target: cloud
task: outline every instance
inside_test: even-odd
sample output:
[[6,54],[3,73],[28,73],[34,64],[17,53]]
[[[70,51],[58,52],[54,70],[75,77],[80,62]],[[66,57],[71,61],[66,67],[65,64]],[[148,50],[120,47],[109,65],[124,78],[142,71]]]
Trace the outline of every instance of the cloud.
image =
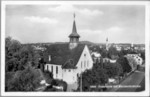
[[122,32],[123,30],[123,29],[117,26],[112,26],[114,27],[111,27],[105,31],[112,33],[110,32]]
[[81,37],[81,42],[83,40],[84,41],[85,40],[93,42],[103,42],[104,44],[106,36],[104,32],[101,30],[96,30],[86,29],[82,29],[84,30],[79,30],[78,33],[79,33]]
[[51,7],[50,6],[49,11],[58,12],[71,12],[75,10],[75,8],[71,5],[59,5],[61,6]]
[[80,40],[83,41],[87,40],[88,41],[101,43],[101,42],[105,43],[106,41],[106,37],[108,37],[110,43],[123,42],[144,43],[145,37],[145,25],[143,24],[145,20],[144,15],[145,9],[144,7],[140,8],[140,6],[135,6],[131,9],[130,6],[118,6],[114,5],[110,6],[90,5],[79,5],[75,5],[65,4],[61,5],[55,4],[56,5],[51,4],[49,5],[15,5],[8,5],[6,9],[6,33],[7,37],[8,35],[12,36],[17,39],[23,43],[38,42],[60,42],[69,41],[68,35],[71,33],[73,20],[72,14],[75,12],[77,16],[76,17],[76,22],[77,30],[80,36],[81,36]]
[[56,12],[60,12],[58,13],[62,12],[66,12],[73,13],[73,12],[82,14],[88,16],[94,16],[101,15],[105,14],[101,11],[97,10],[92,10],[85,8],[81,9],[80,7],[80,9],[76,7],[75,7],[72,5],[61,5],[56,7],[51,7],[50,6],[49,11]]
[[96,10],[91,11],[91,10],[84,8],[86,9],[80,10],[78,10],[78,12],[83,14],[86,15],[92,15],[93,16],[102,15],[104,13],[102,11]]
[[57,24],[59,22],[55,19],[51,19],[47,17],[41,17],[35,16],[31,16],[29,17],[25,17],[23,18],[32,22],[39,23],[46,23],[53,24]]
[[124,28],[117,26],[113,26],[111,27],[110,28],[106,30],[107,36],[109,39],[110,44],[111,43],[115,43],[113,42],[118,43],[125,43],[125,41],[128,41],[126,40],[132,36],[128,36],[128,34],[126,32],[125,28]]
[[99,33],[99,34],[103,32],[100,30],[95,30],[87,29],[83,29],[85,30],[81,30],[78,32],[84,33],[88,33],[95,34]]

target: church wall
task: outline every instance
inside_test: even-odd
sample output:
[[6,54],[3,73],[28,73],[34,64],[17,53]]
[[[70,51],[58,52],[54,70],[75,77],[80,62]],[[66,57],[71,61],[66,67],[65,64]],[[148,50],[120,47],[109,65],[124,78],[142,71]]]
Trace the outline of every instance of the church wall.
[[77,82],[76,69],[63,69],[63,81],[67,82],[68,84],[72,84],[76,82]]
[[93,66],[93,61],[88,48],[89,47],[85,46],[83,51],[77,64],[77,71],[76,69],[77,74],[81,74],[80,73],[85,71],[87,69],[91,69]]
[[[45,70],[49,70],[48,71],[53,73],[53,78],[56,79],[62,79],[62,66],[60,65],[50,64],[46,64],[45,66]],[[57,69],[58,67],[58,71]],[[57,71],[56,72],[56,70],[57,70]]]
[[[53,73],[53,78],[55,79],[59,79],[65,81],[69,84],[71,84],[77,82],[77,78],[78,80],[77,76],[80,76],[80,73],[85,71],[87,69],[91,69],[93,66],[93,61],[88,48],[89,47],[85,46],[82,53],[76,66],[77,66],[77,69],[62,69],[62,66],[60,65],[50,64],[46,64],[45,66],[45,70],[47,70]],[[58,68],[58,71],[56,71],[56,68]],[[53,70],[52,68],[53,66]]]

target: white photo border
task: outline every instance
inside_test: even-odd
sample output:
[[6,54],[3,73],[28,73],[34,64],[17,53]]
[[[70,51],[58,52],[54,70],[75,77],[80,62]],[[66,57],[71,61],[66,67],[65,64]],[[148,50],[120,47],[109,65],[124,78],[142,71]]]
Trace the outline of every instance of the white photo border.
[[[150,39],[149,41],[150,36],[149,31],[150,33],[150,2],[148,1],[2,1],[1,12],[2,12],[1,17],[2,22],[1,25],[1,95],[4,96],[149,96],[149,64],[150,62],[149,58],[150,54]],[[43,92],[5,92],[5,56],[5,23],[6,5],[26,5],[24,4],[33,5],[40,5],[57,4],[88,4],[110,5],[144,5],[145,7],[145,43],[146,51],[145,49],[146,57],[145,80],[145,91],[141,92],[81,92],[83,93],[79,92]]]

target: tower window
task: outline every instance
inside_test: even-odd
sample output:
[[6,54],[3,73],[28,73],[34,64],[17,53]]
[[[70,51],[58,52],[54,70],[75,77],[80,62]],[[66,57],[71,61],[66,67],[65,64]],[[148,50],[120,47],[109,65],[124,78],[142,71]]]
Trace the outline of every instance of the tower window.
[[83,55],[86,57],[86,54]]
[[73,38],[69,38],[72,40],[70,42],[74,43],[73,42]]
[[70,68],[69,71],[70,72],[71,72]]
[[75,38],[73,38],[73,42],[76,42],[77,39]]
[[53,74],[53,66],[51,66],[51,71]]
[[47,66],[47,71],[48,69],[48,64]]
[[58,66],[56,66],[56,74],[58,74]]

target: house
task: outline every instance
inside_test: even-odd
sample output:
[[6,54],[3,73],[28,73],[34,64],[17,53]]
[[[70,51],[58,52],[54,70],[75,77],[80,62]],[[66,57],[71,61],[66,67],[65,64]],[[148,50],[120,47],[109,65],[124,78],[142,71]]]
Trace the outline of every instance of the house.
[[134,70],[138,69],[138,66],[141,66],[143,62],[143,60],[140,56],[139,54],[128,54],[124,56],[126,57],[128,61],[130,66],[131,66],[132,71],[136,71]]
[[33,46],[35,50],[42,51],[46,50],[46,48],[39,46],[34,46],[36,45]]
[[127,54],[127,56],[129,56],[133,58],[134,58],[134,59],[137,64],[138,65],[142,65],[143,61],[143,60],[140,56],[140,54]]
[[97,52],[92,52],[91,55],[94,63],[96,63],[98,60],[98,64],[100,62],[101,54]]
[[116,59],[104,58],[103,59],[103,63],[108,62],[112,63],[116,63],[117,60]]
[[117,51],[121,51],[122,49],[122,47],[121,46],[116,44],[115,47]]
[[[46,70],[50,72],[52,72],[54,80],[55,79],[59,79],[64,81],[68,83],[66,84],[71,84],[76,83],[78,82],[78,78],[82,72],[83,72],[87,69],[91,69],[93,66],[93,62],[92,58],[90,54],[90,52],[87,45],[81,44],[80,45],[79,39],[80,37],[78,33],[77,32],[75,20],[74,18],[72,33],[69,36],[70,41],[68,42],[70,43],[58,44],[53,44],[49,46],[46,50],[47,54],[46,60],[45,69]],[[75,14],[74,17],[75,19]]]
[[137,68],[137,64],[134,58],[130,56],[125,56],[127,59],[131,68],[131,71],[135,71]]

